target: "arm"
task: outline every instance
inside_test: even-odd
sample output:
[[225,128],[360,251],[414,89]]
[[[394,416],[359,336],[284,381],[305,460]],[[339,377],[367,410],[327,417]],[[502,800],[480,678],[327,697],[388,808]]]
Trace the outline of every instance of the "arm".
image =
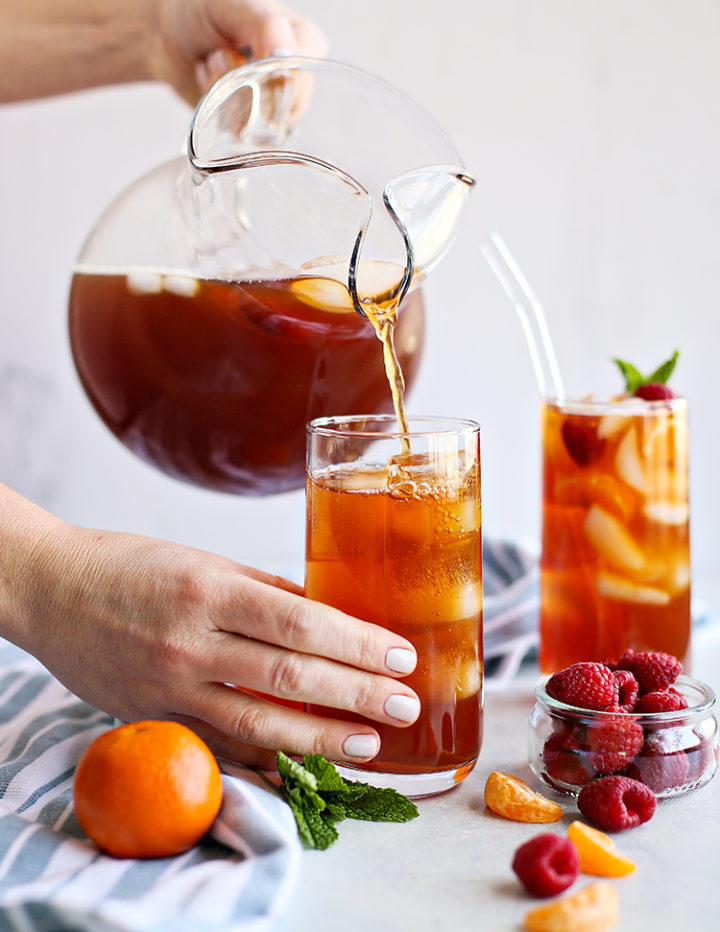
[[204,88],[198,87],[198,69],[212,52],[228,48],[250,48],[255,59],[268,56],[280,48],[310,56],[326,54],[325,36],[313,22],[292,12],[274,0],[101,0],[0,0],[0,103],[70,92],[93,86],[147,80],[164,80],[193,105]]

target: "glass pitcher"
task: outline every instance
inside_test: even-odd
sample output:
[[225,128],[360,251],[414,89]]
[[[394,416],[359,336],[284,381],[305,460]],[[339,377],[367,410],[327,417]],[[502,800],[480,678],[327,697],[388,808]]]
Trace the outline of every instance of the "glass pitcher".
[[84,389],[104,422],[134,453],[174,477],[222,491],[257,495],[299,488],[304,482],[305,424],[317,416],[389,411],[392,403],[379,344],[363,309],[369,303],[397,313],[396,351],[408,385],[415,378],[423,342],[424,316],[421,281],[449,247],[467,193],[473,184],[450,141],[424,110],[381,80],[356,68],[322,60],[284,58],[262,60],[227,73],[204,95],[191,119],[185,155],[160,166],[130,185],[105,211],[88,237],[75,266],[70,296],[70,333],[73,356]]

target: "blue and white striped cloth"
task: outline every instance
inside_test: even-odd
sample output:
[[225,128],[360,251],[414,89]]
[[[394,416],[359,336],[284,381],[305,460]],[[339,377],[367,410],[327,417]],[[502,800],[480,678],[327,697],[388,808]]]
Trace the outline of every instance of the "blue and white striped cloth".
[[290,808],[253,772],[238,767],[237,776],[224,775],[224,804],[210,837],[180,857],[148,861],[122,860],[103,855],[84,835],[76,821],[72,803],[72,784],[75,765],[89,742],[116,722],[75,697],[30,656],[0,640],[0,929],[51,932],[135,932],[226,932],[271,929],[284,914],[299,871],[300,846]]
[[489,690],[500,690],[512,680],[524,660],[534,655],[538,645],[539,579],[537,548],[498,540],[484,540],[483,545],[483,612],[485,676],[485,687]]

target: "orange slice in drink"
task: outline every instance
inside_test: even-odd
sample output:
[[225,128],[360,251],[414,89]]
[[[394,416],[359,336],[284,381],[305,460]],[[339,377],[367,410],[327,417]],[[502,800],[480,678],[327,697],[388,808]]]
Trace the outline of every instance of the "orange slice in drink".
[[597,876],[614,877],[625,876],[635,870],[635,863],[629,858],[620,852],[612,839],[606,834],[579,821],[575,821],[568,827],[567,835],[578,851],[580,870],[584,873]]
[[596,504],[622,521],[627,522],[632,516],[635,509],[636,495],[632,490],[607,474],[580,475],[559,479],[555,484],[553,490],[553,502],[566,507],[587,507]]
[[297,279],[291,283],[290,288],[296,298],[313,307],[325,311],[338,312],[351,312],[353,308],[352,301],[346,287],[338,281],[331,278],[318,278]]
[[621,576],[607,572],[598,572],[596,579],[596,587],[599,594],[606,598],[633,603],[660,606],[667,605],[670,601],[670,596],[668,592],[655,586],[643,585]]

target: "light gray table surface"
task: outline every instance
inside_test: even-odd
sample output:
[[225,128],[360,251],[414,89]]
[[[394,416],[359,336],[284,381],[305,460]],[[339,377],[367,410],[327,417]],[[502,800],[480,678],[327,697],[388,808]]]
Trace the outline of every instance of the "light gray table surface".
[[[439,796],[418,800],[419,818],[404,825],[346,821],[338,824],[340,838],[329,850],[303,852],[300,879],[282,932],[433,930],[521,930],[524,913],[540,903],[523,892],[510,867],[515,848],[534,835],[548,830],[562,833],[579,813],[574,803],[543,789],[565,808],[563,820],[550,826],[514,823],[495,816],[484,808],[483,789],[488,774],[495,769],[516,774],[540,789],[527,764],[527,720],[538,670],[529,664],[503,693],[488,691],[485,698],[485,733],[481,755],[474,771],[458,788]],[[695,932],[720,931],[720,773],[709,784],[678,799],[661,801],[652,819],[644,825],[612,836],[622,851],[634,859],[638,867],[632,875],[612,881],[619,893],[620,915],[617,932],[688,930]],[[692,674],[710,684],[720,697],[720,639],[717,635],[695,640]],[[594,879],[581,874],[569,893]]]

